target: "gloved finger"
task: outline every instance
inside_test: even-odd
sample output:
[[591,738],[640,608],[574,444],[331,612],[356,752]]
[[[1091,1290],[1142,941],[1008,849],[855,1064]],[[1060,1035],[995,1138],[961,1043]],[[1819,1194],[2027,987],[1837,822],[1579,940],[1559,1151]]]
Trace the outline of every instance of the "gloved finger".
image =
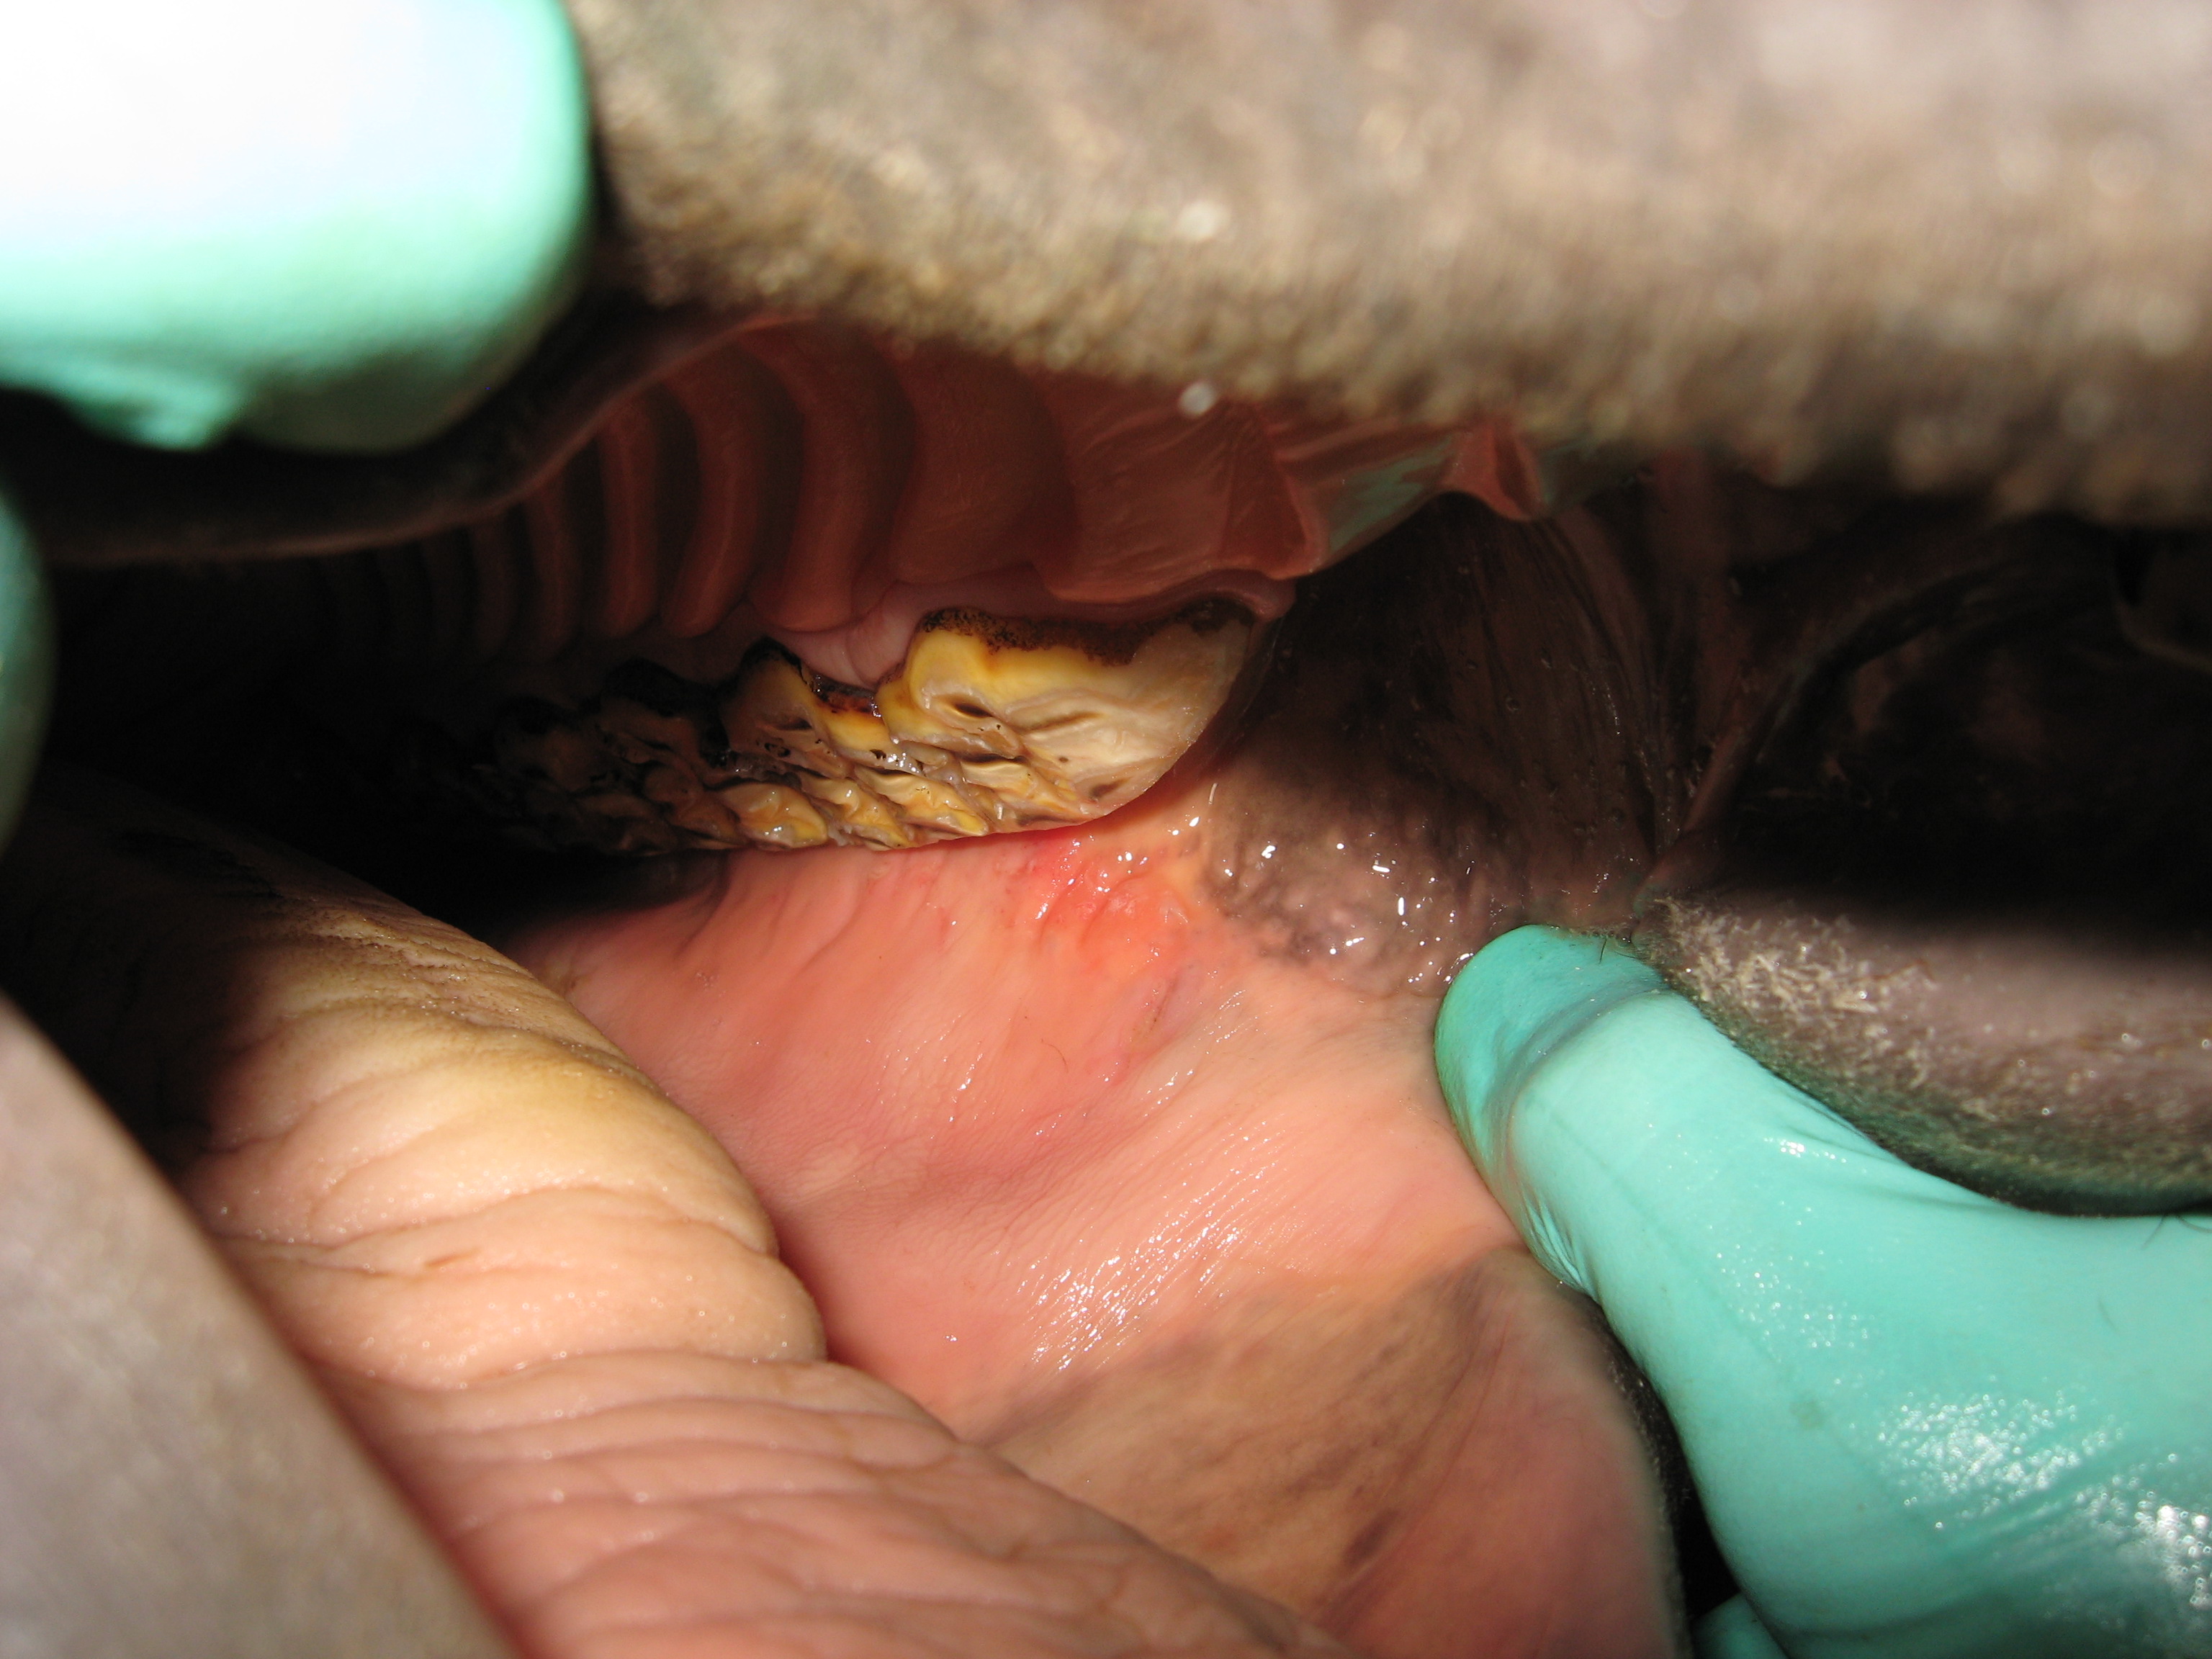
[[1796,1656],[2164,1655],[2212,1650],[2212,1447],[2202,1427],[2212,1383],[2212,1323],[2202,1311],[2212,1274],[2212,1233],[2188,1218],[2083,1218],[2019,1211],[1909,1167],[1741,1054],[1618,943],[1531,927],[1495,940],[1462,970],[1441,1012],[1437,1048],[1445,1091],[1467,1144],[1536,1253],[1560,1277],[1591,1293],[1666,1402],[1681,1435],[1714,1530],[1750,1602],[1785,1651]]
[[0,149],[20,160],[0,175],[0,383],[58,396],[103,432],[149,444],[194,447],[236,430],[277,443],[357,452],[404,448],[447,425],[512,368],[574,287],[586,246],[590,194],[587,106],[576,51],[556,0],[232,0],[185,8],[149,0],[82,0],[67,6],[9,6],[0,17],[0,59],[12,69],[0,110]]

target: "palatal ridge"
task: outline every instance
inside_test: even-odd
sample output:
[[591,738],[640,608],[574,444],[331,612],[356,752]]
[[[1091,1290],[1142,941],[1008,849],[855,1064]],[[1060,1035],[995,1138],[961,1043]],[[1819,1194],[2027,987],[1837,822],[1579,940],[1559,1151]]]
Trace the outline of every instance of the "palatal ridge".
[[1143,623],[1002,618],[969,606],[936,610],[920,619],[902,661],[872,689],[844,685],[814,672],[773,639],[756,642],[727,679],[708,687],[641,658],[614,670],[599,696],[573,710],[539,699],[511,702],[475,754],[424,767],[425,780],[525,846],[640,854],[750,847],[792,851],[828,845],[897,850],[949,840],[1089,822],[1137,798],[1174,766],[1225,704],[1249,654],[1259,624],[1246,605],[1214,595]]

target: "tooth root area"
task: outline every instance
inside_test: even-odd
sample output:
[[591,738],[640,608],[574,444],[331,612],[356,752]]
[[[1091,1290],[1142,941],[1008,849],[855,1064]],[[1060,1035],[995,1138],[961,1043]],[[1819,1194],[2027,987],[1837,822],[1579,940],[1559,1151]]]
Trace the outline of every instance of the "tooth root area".
[[1091,821],[1137,798],[1186,753],[1224,704],[1247,657],[1255,622],[1230,601],[1208,600],[1148,624],[1012,621],[965,610],[933,613],[918,626],[904,663],[872,691],[823,681],[771,641],[756,647],[725,684],[710,689],[643,661],[617,670],[599,697],[579,710],[537,702],[512,704],[459,780],[470,810],[491,816],[528,844],[642,854],[749,846],[791,850],[829,844],[897,850],[939,841]]

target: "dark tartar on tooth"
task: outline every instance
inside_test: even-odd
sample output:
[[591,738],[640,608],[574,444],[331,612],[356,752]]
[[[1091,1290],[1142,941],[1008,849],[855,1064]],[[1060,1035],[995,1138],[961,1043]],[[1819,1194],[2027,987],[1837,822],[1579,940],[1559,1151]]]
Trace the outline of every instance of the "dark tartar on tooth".
[[1214,595],[1142,622],[1001,617],[968,606],[937,610],[920,620],[901,664],[873,687],[849,686],[821,676],[773,639],[757,641],[726,680],[707,685],[643,659],[615,668],[597,696],[570,709],[536,697],[507,703],[489,733],[448,763],[415,769],[447,802],[498,824],[510,839],[538,848],[641,854],[750,847],[787,851],[830,845],[897,850],[945,841],[1091,821],[1138,798],[1181,759],[1227,702],[1260,631],[1252,613],[1235,600]]

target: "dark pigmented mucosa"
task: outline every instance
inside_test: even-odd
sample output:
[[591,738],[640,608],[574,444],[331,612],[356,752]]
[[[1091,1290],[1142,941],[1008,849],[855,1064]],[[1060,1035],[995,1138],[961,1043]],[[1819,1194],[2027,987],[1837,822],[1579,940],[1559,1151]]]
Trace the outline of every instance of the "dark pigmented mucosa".
[[2011,1202],[2070,1213],[2156,1212],[2212,1202],[2212,875],[2203,852],[2212,808],[2212,678],[2136,647],[2116,616],[2103,539],[2057,537],[1980,580],[1932,623],[1868,642],[1817,680],[1747,779],[1711,884],[1648,896],[1636,937],[1638,948],[1741,1046],[1913,1164]]

